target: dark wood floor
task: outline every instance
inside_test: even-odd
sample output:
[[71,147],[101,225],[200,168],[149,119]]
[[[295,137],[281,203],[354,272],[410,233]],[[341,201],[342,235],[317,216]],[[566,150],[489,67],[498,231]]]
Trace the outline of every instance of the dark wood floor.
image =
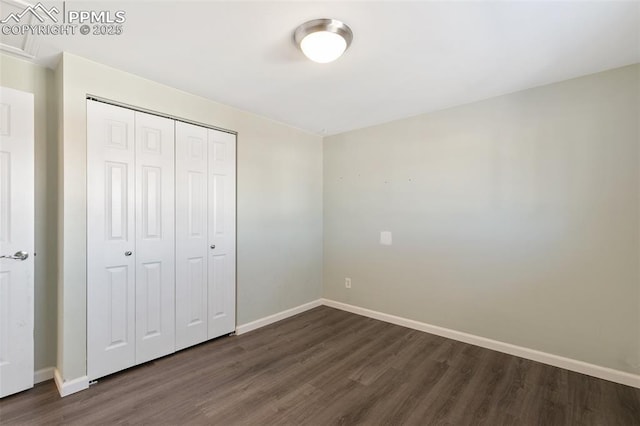
[[0,423],[5,424],[143,424],[296,425],[356,424],[461,425],[529,425],[635,425],[640,424],[640,390],[352,314],[326,307],[321,307],[242,336],[225,337],[103,379],[85,391],[60,399],[52,381],[40,384],[33,389],[0,401]]

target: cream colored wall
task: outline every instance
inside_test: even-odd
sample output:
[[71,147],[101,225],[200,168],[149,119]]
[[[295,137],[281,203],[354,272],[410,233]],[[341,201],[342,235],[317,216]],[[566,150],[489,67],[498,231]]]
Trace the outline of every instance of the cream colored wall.
[[63,187],[64,195],[62,219],[63,269],[60,299],[60,358],[57,364],[65,381],[86,375],[86,98],[88,94],[232,130],[238,132],[237,178],[237,323],[242,324],[320,298],[322,290],[322,141],[320,137],[111,68],[65,53],[62,62],[63,118]]
[[56,362],[56,300],[57,282],[56,259],[57,254],[56,229],[57,213],[56,209],[57,195],[56,177],[57,173],[56,116],[52,113],[55,97],[51,91],[53,87],[53,72],[47,69],[5,54],[0,54],[0,86],[8,87],[34,94],[35,104],[35,245],[36,249],[35,268],[35,370],[54,366]]
[[[640,373],[640,277],[639,144],[640,66],[634,65],[462,106],[325,138],[324,145],[324,294],[326,298],[628,372]],[[378,243],[380,230],[393,232],[393,246],[383,246]],[[344,289],[344,277],[352,277],[352,289]]]

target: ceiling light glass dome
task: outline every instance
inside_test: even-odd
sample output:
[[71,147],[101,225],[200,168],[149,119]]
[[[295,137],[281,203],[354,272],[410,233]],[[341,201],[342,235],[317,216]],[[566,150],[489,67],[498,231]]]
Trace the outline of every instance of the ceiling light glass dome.
[[332,19],[316,19],[305,23],[299,26],[294,33],[294,39],[297,44],[305,55],[314,62],[323,63],[331,62],[337,59],[344,53],[351,43],[353,36],[351,29],[345,24],[340,21]]

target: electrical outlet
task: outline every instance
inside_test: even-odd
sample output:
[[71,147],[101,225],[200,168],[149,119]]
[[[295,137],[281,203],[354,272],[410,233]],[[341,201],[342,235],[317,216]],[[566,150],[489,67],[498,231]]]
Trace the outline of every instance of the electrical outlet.
[[349,278],[345,278],[345,288],[350,289],[351,287],[351,279]]

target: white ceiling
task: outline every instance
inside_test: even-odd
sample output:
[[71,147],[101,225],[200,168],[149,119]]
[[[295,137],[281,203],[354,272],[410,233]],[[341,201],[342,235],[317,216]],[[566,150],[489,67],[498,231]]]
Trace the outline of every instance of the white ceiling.
[[[102,63],[318,134],[333,134],[634,63],[640,62],[640,2],[397,2],[271,2],[203,2],[165,1],[161,2],[67,1],[66,8],[97,10],[126,10],[126,19],[122,36],[96,36],[50,37],[41,42],[39,60],[45,63],[55,53],[65,50]],[[306,60],[292,43],[292,33],[297,25],[311,19],[325,17],[339,19],[348,24],[354,32],[354,41],[344,56],[332,64],[317,64]]]

